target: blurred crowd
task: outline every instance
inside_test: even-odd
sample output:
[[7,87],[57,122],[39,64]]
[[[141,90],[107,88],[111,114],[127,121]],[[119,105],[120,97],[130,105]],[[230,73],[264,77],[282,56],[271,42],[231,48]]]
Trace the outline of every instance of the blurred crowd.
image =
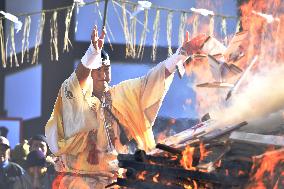
[[53,188],[52,184],[55,178],[55,169],[54,167],[55,157],[53,157],[49,151],[47,143],[45,136],[41,135],[36,135],[27,140],[29,141],[25,140],[21,143],[16,145],[14,149],[11,149],[10,143],[8,139],[0,135],[0,189],[49,189]]

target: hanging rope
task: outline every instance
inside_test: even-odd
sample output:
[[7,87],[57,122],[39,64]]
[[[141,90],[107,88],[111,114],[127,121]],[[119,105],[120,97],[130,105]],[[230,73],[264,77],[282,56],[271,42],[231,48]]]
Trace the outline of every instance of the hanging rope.
[[[39,47],[41,41],[43,29],[45,21],[45,14],[51,12],[53,13],[50,22],[50,42],[51,60],[55,60],[58,61],[58,33],[57,18],[58,11],[65,10],[66,12],[63,52],[69,51],[69,48],[72,44],[69,38],[69,34],[73,11],[75,6],[77,14],[79,13],[79,7],[81,7],[96,4],[101,21],[103,19],[99,7],[99,2],[103,2],[103,0],[98,0],[78,5],[76,2],[68,6],[28,13],[20,14],[15,16],[25,16],[25,21],[23,29],[23,34],[21,54],[21,63],[23,63],[26,56],[29,61],[29,40],[31,20],[30,15],[41,14],[40,24],[37,30],[35,46],[32,58],[32,64],[37,63],[38,59]],[[146,37],[148,29],[148,10],[144,9],[144,23],[141,22],[135,17],[129,21],[129,12],[126,7],[130,5],[134,11],[137,9],[138,3],[124,0],[112,0],[113,5],[115,3],[122,7],[122,20],[115,7],[113,6],[120,24],[122,27],[125,38],[126,50],[126,57],[129,56],[133,58],[142,58],[146,41]],[[172,54],[172,30],[173,12],[181,12],[178,41],[179,45],[182,43],[184,36],[184,31],[186,26],[187,14],[192,14],[192,10],[181,10],[168,8],[155,5],[152,4],[151,9],[156,11],[153,27],[153,40],[152,59],[155,61],[160,28],[160,10],[168,11],[166,33],[167,31],[168,55]],[[0,35],[1,54],[2,66],[6,68],[7,58],[7,51],[9,51],[10,57],[10,61],[11,67],[13,59],[15,59],[15,65],[19,66],[16,54],[14,32],[10,29],[5,47],[5,41],[2,20],[5,17],[0,17]],[[214,36],[214,22],[216,17],[222,17],[222,32],[224,35],[224,40],[227,45],[227,22],[226,24],[227,19],[238,18],[234,16],[228,16],[214,13],[216,14],[210,16],[209,27],[209,34]],[[194,13],[194,17],[192,29],[193,31],[193,35],[197,35],[199,23],[199,14]],[[137,22],[143,25],[143,29],[141,33],[139,45],[136,43],[137,38],[136,34]],[[108,23],[106,20],[107,34],[107,40],[112,49],[110,37],[114,40],[114,36]],[[78,21],[74,27],[75,33],[77,30]],[[238,22],[236,29],[237,31],[241,23]],[[6,48],[10,43],[9,48],[11,49]]]
[[68,9],[67,10],[65,22],[65,26],[64,41],[64,45],[63,52],[67,51],[68,53],[69,51],[69,45],[72,46],[72,44],[69,38],[69,30],[71,22],[73,11],[75,4],[74,2],[72,6],[72,7]]
[[148,9],[145,9],[144,12],[144,24],[142,33],[140,38],[140,42],[138,50],[138,58],[141,58],[142,59],[144,51],[144,50],[146,39],[148,24]]
[[12,68],[13,62],[13,57],[14,55],[15,64],[17,68],[19,66],[18,62],[17,55],[15,47],[15,43],[14,32],[14,23],[11,23],[10,27],[11,43],[10,58],[10,65]]
[[198,28],[199,16],[197,13],[194,17],[193,24],[193,36],[196,36],[198,33]]
[[50,21],[50,46],[51,60],[54,61],[52,60],[58,61],[58,34],[57,17],[57,11],[55,11],[52,16],[52,19]]
[[[137,24],[136,20],[137,21],[136,17],[135,17],[131,19],[130,28],[130,38],[132,49],[131,57],[134,58],[136,57],[136,22]],[[135,11],[137,7],[136,5],[133,5],[132,10]]]
[[1,48],[0,46],[1,50],[1,55],[2,65],[5,69],[6,67],[6,54],[5,49],[4,36],[4,32],[2,20],[0,20],[0,42]]
[[156,15],[153,26],[153,32],[154,30],[153,39],[152,52],[152,56],[151,56],[153,61],[157,60],[156,59],[156,55],[157,45],[160,27],[160,10],[157,10]]
[[171,56],[173,54],[171,46],[171,41],[172,29],[172,25],[173,13],[171,10],[169,13],[168,11],[167,20],[167,35],[168,51],[168,56]]
[[214,36],[214,18],[211,14],[210,16],[209,25],[209,34],[210,36]]
[[41,41],[42,35],[43,30],[45,22],[45,15],[44,11],[41,15],[40,23],[37,31],[36,40],[35,44],[34,51],[32,59],[32,63],[31,64],[39,63],[38,62],[39,46]]
[[222,24],[221,22],[222,27],[222,31],[224,35],[224,44],[227,45],[227,28],[226,24],[227,26],[226,22],[226,18],[224,16],[222,19]]
[[179,32],[179,36],[178,40],[179,38],[178,42],[179,46],[181,46],[184,40],[184,36],[186,23],[187,17],[187,13],[183,12],[184,13],[181,13],[180,21]]
[[25,16],[25,21],[23,34],[22,45],[22,50],[21,63],[22,65],[24,61],[25,53],[27,56],[27,61],[29,61],[29,36],[30,32],[31,18],[32,17],[28,16],[26,18]]

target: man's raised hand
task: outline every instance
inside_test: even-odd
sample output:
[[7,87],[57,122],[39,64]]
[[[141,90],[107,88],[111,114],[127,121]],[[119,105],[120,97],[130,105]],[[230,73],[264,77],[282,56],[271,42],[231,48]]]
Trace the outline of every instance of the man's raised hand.
[[103,48],[105,35],[106,34],[106,30],[104,26],[101,34],[99,38],[98,34],[98,30],[96,24],[95,26],[92,33],[91,38],[93,46],[96,50],[101,50]]
[[200,52],[201,49],[203,45],[208,38],[209,37],[205,34],[201,34],[195,37],[190,40],[189,37],[189,33],[187,30],[186,34],[185,39],[183,43],[182,48],[186,51],[189,56],[196,53]]

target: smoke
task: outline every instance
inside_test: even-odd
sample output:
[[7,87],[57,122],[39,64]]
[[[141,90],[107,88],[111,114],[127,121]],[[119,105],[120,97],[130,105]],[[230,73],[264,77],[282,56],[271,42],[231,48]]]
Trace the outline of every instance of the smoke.
[[248,121],[256,119],[261,118],[270,114],[278,111],[284,108],[284,64],[278,64],[278,66],[273,67],[264,69],[247,77],[247,83],[235,94],[231,98],[228,103],[225,103],[217,107],[210,110],[211,118],[218,120],[218,122],[226,124],[237,123],[244,121]]

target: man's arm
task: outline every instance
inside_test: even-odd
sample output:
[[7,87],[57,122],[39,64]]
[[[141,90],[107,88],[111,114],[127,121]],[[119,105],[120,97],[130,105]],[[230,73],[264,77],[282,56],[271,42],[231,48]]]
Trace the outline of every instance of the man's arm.
[[92,41],[88,49],[85,54],[82,58],[81,61],[77,67],[75,71],[77,78],[82,89],[84,87],[92,69],[96,69],[98,62],[101,61],[101,51],[103,47],[104,44],[104,40],[106,32],[106,31],[104,27],[101,34],[99,38],[98,35],[98,31],[97,26],[95,26],[91,36],[91,41]]
[[202,46],[204,43],[208,38],[208,36],[204,34],[199,35],[190,40],[189,37],[189,32],[187,31],[186,33],[185,40],[182,45],[177,51],[177,52],[168,59],[165,62],[166,69],[165,70],[165,78],[167,78],[176,70],[176,66],[179,62],[184,63],[187,58],[193,54],[198,52],[201,50]]

